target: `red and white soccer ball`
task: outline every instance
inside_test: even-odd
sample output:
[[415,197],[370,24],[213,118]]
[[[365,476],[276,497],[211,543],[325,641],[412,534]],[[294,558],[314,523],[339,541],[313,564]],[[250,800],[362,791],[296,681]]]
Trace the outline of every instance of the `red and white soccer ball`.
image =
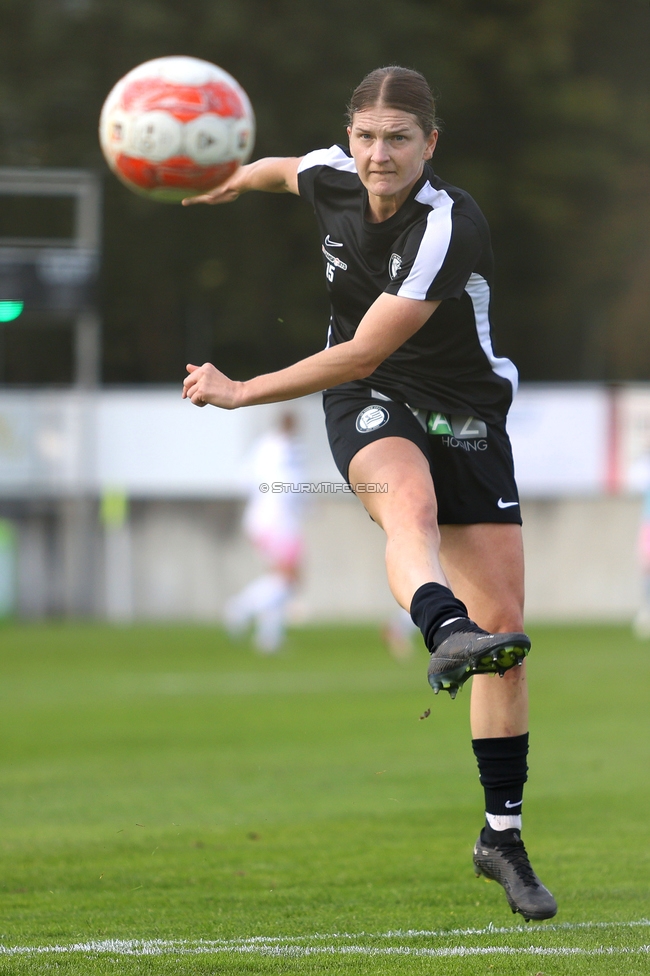
[[250,157],[254,143],[255,127],[254,113],[246,93],[232,76],[212,63],[188,56],[170,56],[149,61],[133,69],[116,84],[107,97],[101,113],[99,131],[101,147],[111,169],[130,188],[155,200],[175,202],[219,185]]

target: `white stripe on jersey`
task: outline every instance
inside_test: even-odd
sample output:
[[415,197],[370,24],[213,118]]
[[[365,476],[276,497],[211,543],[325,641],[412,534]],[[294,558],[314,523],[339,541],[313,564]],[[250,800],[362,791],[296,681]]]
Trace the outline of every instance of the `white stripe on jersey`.
[[427,218],[427,225],[416,256],[412,269],[397,293],[398,296],[419,300],[426,300],[428,290],[441,268],[449,248],[452,230],[452,214],[453,200],[444,190],[434,190],[428,180],[415,197],[415,201],[433,207]]
[[487,281],[480,275],[474,272],[470,276],[465,289],[472,301],[478,337],[481,346],[494,372],[498,375],[510,381],[513,389],[513,395],[517,392],[518,382],[518,372],[514,364],[507,358],[495,356],[491,341],[489,315],[490,288]]
[[298,173],[318,165],[325,165],[340,171],[350,172],[357,174],[356,165],[353,158],[349,157],[345,153],[337,144],[327,149],[315,150],[306,154],[302,159],[297,170]]

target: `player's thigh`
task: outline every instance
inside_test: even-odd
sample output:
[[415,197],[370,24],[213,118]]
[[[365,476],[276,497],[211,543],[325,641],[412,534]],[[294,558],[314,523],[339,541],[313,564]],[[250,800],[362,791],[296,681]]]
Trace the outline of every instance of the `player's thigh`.
[[352,486],[374,520],[388,531],[416,522],[433,527],[437,536],[437,506],[430,465],[428,438],[420,423],[406,405],[378,398],[374,392],[360,385],[340,391],[327,391],[324,398],[327,433],[334,460],[343,477]]
[[428,460],[417,445],[403,437],[393,436],[377,440],[360,449],[351,460],[348,471],[351,485],[373,519],[386,531],[392,533],[403,527],[417,527],[422,531],[438,535],[436,498]]
[[519,631],[523,629],[524,583],[524,560],[521,528],[518,524],[478,523],[465,525],[444,525],[440,526],[441,536],[440,559],[454,593],[466,604],[470,617],[489,632]]

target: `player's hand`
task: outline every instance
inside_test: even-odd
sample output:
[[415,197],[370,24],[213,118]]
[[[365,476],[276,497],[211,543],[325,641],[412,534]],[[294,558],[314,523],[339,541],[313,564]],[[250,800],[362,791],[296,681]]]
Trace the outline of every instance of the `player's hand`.
[[190,399],[193,404],[202,407],[209,404],[226,409],[235,409],[238,405],[238,394],[242,385],[240,382],[231,380],[210,363],[205,363],[201,366],[187,364],[188,376],[184,379],[182,397]]
[[206,193],[182,199],[182,205],[187,206],[199,203],[208,204],[218,204],[227,203],[235,201],[244,190],[242,182],[242,170],[245,168],[240,166],[235,173],[234,173],[225,181]]

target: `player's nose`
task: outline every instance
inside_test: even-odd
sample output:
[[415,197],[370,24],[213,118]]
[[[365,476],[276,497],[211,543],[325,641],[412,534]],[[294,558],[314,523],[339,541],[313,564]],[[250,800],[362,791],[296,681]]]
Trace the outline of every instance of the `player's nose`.
[[382,140],[377,139],[373,148],[372,157],[373,161],[380,162],[388,161],[389,157],[387,144]]

